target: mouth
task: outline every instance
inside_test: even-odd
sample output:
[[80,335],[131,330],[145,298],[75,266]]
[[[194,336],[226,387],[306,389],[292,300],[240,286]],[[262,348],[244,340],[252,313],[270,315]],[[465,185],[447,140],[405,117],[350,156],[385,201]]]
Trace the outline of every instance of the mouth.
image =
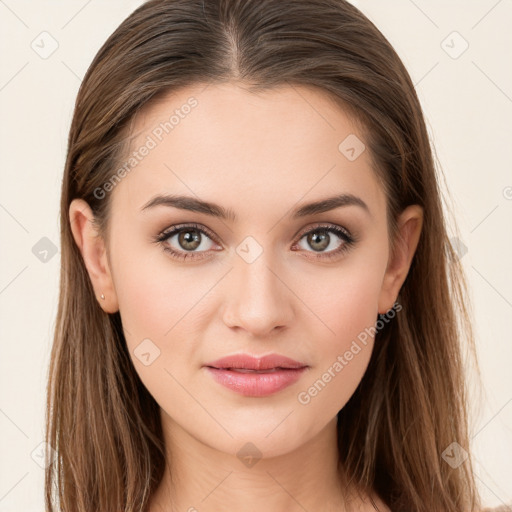
[[243,370],[262,372],[267,371],[274,371],[305,368],[306,364],[295,360],[286,356],[274,353],[259,357],[244,353],[240,353],[221,358],[215,361],[207,363],[205,366],[216,369],[239,371],[245,371]]
[[309,366],[293,359],[282,355],[273,353],[261,357],[257,357],[244,353],[233,354],[203,365],[207,372],[216,382],[236,393],[251,397],[264,397],[278,392],[298,381]]
[[242,368],[220,368],[209,366],[204,367],[209,375],[212,377],[214,381],[233,392],[248,397],[265,397],[275,394],[296,383],[307,369],[307,367],[293,368],[287,368],[277,367],[261,370],[257,370]]
[[255,369],[241,368],[226,367],[222,367],[206,366],[209,368],[220,370],[231,371],[239,373],[252,373],[261,374],[274,373],[283,370],[297,370],[306,367],[289,368],[281,367],[277,367],[266,369],[259,370]]

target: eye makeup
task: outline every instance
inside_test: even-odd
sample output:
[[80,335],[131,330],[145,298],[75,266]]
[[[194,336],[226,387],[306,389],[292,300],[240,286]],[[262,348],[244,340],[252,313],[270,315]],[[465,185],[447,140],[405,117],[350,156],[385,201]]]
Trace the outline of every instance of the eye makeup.
[[[315,238],[311,238],[316,235],[316,241],[320,235],[321,242],[327,240],[331,245],[331,235],[333,234],[342,242],[334,249],[326,252],[320,251],[303,251],[308,253],[312,252],[313,256],[306,256],[315,260],[330,260],[339,257],[352,248],[357,241],[355,237],[346,229],[340,226],[325,223],[313,227],[301,232],[292,246],[292,250],[297,251],[298,243],[306,236],[308,244],[314,243]],[[211,251],[188,251],[185,249],[177,249],[168,244],[169,240],[178,235],[185,234],[196,233],[195,240],[202,242],[201,238],[206,238],[220,245],[214,233],[203,225],[191,223],[172,226],[166,229],[153,238],[153,242],[157,243],[162,246],[163,250],[170,254],[172,258],[183,261],[188,259],[199,260],[211,257]],[[177,243],[183,244],[183,239]],[[204,253],[210,253],[208,256]]]

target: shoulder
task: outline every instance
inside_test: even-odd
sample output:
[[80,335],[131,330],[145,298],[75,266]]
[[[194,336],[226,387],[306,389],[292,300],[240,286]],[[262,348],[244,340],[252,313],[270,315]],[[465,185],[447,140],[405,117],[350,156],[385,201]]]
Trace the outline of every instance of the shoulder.
[[[501,505],[497,507],[487,507],[481,510],[481,512],[512,512],[512,502]],[[379,512],[392,512],[391,510],[377,495],[373,494],[372,497],[375,504]],[[374,507],[369,500],[365,504],[364,508],[360,508],[361,512],[376,512]]]
[[[497,507],[488,507],[481,510],[481,512],[512,512],[512,501],[511,503],[502,505]],[[381,500],[377,497],[373,496],[374,501],[377,507],[379,512],[392,512],[390,508]],[[375,512],[374,506],[370,504],[365,506],[364,512]]]

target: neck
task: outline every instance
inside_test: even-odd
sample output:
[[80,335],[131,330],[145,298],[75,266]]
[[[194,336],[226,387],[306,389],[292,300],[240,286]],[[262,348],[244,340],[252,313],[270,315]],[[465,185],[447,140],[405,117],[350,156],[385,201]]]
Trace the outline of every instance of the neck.
[[185,431],[166,414],[161,412],[168,463],[162,480],[151,502],[150,512],[202,511],[207,512],[225,509],[228,503],[230,510],[264,510],[268,512],[330,511],[345,512],[353,500],[353,492],[349,493],[348,486],[338,464],[336,418],[315,436],[288,453],[270,457],[263,456],[251,442],[233,442],[233,453],[227,453],[205,444]]

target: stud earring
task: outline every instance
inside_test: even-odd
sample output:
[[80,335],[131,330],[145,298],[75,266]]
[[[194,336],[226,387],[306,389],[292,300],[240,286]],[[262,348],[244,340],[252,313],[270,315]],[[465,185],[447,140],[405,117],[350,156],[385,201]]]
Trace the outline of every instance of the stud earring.
[[105,299],[105,297],[103,293],[101,295],[101,299]]

